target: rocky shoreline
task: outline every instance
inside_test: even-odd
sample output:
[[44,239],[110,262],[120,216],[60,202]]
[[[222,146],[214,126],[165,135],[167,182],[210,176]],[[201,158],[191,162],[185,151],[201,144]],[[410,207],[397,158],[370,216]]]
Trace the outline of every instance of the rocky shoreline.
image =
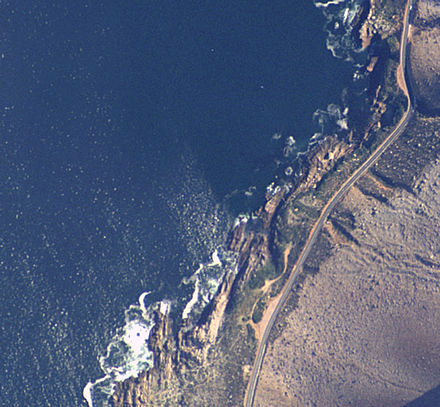
[[[439,227],[440,119],[418,115],[408,129],[384,155],[370,172],[357,183],[337,206],[326,223],[313,250],[314,254],[306,261],[305,270],[277,322],[277,328],[267,349],[254,402],[255,406],[305,406],[350,405],[369,407],[382,405],[400,407],[417,398],[424,400],[424,395],[437,387],[440,376],[439,324],[440,320],[440,268],[438,240]],[[431,403],[413,405],[435,406],[440,402],[438,388]]]
[[[363,69],[369,77],[368,119],[364,118],[357,126],[343,136],[330,136],[314,146],[302,158],[300,176],[293,182],[287,182],[272,189],[267,194],[265,203],[255,214],[252,221],[242,222],[232,231],[229,241],[229,249],[237,254],[237,268],[226,275],[216,295],[194,328],[174,325],[168,313],[156,312],[156,323],[150,335],[149,346],[154,355],[154,367],[134,378],[118,383],[110,403],[113,407],[164,406],[205,406],[209,405],[236,406],[242,404],[245,388],[253,361],[258,335],[267,305],[278,293],[302,246],[308,231],[328,198],[348,174],[356,168],[392,126],[399,114],[399,103],[403,103],[404,97],[391,83],[396,66],[393,56],[396,52],[395,46],[399,31],[401,1],[390,2],[386,8],[378,1],[372,0],[366,12],[362,8],[356,21],[362,45],[371,51]],[[344,227],[335,223],[334,234],[343,235]],[[273,331],[273,339],[281,334],[280,326]],[[317,270],[310,266],[308,272],[312,273]]]

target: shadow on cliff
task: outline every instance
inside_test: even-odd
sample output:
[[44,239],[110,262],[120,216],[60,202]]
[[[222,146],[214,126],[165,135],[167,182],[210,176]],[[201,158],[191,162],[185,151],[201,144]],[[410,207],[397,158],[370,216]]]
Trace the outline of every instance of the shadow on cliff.
[[403,406],[404,407],[436,407],[440,406],[440,385],[438,385],[438,386],[430,390],[421,396]]

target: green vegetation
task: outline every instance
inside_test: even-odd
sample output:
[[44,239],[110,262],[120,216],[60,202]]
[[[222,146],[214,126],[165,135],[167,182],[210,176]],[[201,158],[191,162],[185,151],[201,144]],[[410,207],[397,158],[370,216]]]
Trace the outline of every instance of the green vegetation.
[[[317,184],[315,188],[310,188],[306,191],[289,197],[277,213],[271,228],[271,234],[269,238],[272,258],[266,259],[263,265],[250,273],[248,281],[244,281],[232,299],[229,310],[231,331],[226,335],[233,338],[238,331],[251,350],[255,345],[255,336],[249,321],[259,323],[270,299],[278,295],[284,286],[309,234],[311,229],[318,218],[324,206],[350,175],[364,162],[386,137],[402,116],[406,108],[406,98],[396,84],[399,39],[395,36],[389,36],[385,47],[390,51],[385,50],[381,66],[370,94],[369,107],[365,107],[364,118],[355,130],[356,135],[346,143],[354,146],[354,151],[339,159]],[[326,256],[329,236],[324,232],[320,238],[320,252],[310,257],[304,266],[304,272],[299,276],[294,291],[280,316],[280,320],[296,307],[299,291],[304,279],[319,272],[319,260]],[[349,238],[354,222],[352,214],[340,212],[335,222]],[[263,294],[261,289],[267,281],[274,281],[268,293]],[[290,247],[286,271],[283,275],[285,250]],[[278,324],[271,336],[276,336],[278,330],[283,328]],[[252,358],[254,354],[250,351],[248,358]]]
[[[297,259],[311,229],[318,218],[324,205],[339,188],[346,179],[365,161],[384,139],[403,115],[406,107],[406,98],[396,84],[396,76],[397,62],[390,58],[384,64],[381,89],[377,96],[377,103],[384,103],[390,114],[391,118],[386,125],[373,127],[369,131],[368,142],[362,141],[355,151],[346,155],[337,161],[318,183],[315,188],[311,188],[295,197],[279,211],[273,230],[272,261],[267,261],[265,265],[253,273],[250,278],[247,287],[254,291],[264,286],[265,282],[279,277],[273,284],[267,296],[259,297],[253,297],[257,303],[251,312],[251,318],[254,323],[261,321],[267,300],[279,294],[288,278],[291,268]],[[347,230],[351,230],[353,219],[343,216],[339,219],[341,227]],[[288,262],[287,272],[280,276],[284,265],[284,251],[291,244]],[[308,267],[304,274],[315,274],[318,269]],[[395,41],[390,38],[389,41]]]
[[262,320],[263,314],[264,311],[266,306],[266,302],[264,298],[260,298],[255,307],[254,311],[252,315],[252,320],[254,323],[258,323]]
[[246,325],[247,335],[247,340],[250,341],[254,342],[255,340],[255,331],[253,327],[249,324]]
[[265,264],[260,268],[253,273],[249,281],[249,287],[252,289],[258,289],[264,286],[266,280],[272,280],[276,278],[279,274],[279,272],[271,260],[267,260]]

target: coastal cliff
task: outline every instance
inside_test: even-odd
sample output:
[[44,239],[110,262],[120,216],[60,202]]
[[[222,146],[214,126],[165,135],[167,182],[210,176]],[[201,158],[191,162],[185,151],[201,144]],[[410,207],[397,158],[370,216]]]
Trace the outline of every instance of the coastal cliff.
[[[246,285],[256,277],[256,273],[269,262],[273,262],[274,237],[275,223],[279,221],[277,215],[287,202],[310,188],[314,188],[344,155],[354,149],[347,144],[330,137],[310,151],[306,159],[302,179],[298,181],[296,188],[284,186],[278,188],[268,196],[265,205],[256,212],[254,221],[242,222],[231,233],[229,249],[237,253],[237,270],[226,275],[216,295],[195,327],[187,330],[184,324],[175,329],[169,313],[158,309],[155,314],[155,324],[150,334],[149,347],[154,355],[154,366],[137,377],[119,383],[112,397],[111,406],[124,406],[203,405],[202,396],[194,391],[197,400],[188,401],[188,390],[196,388],[204,382],[205,389],[209,376],[218,380],[223,374],[230,362],[224,355],[228,351],[226,341],[235,335],[239,338],[244,336],[244,344],[249,350],[239,352],[241,359],[247,354],[241,379],[241,394],[246,380],[243,374],[251,367],[255,338],[255,332],[249,317],[252,312],[254,301],[258,300],[261,287],[257,286],[250,289]],[[238,298],[247,295],[248,304],[242,304]],[[238,326],[233,326],[238,313],[241,317]],[[230,401],[231,405],[237,405],[237,394]],[[262,285],[267,277],[274,277],[269,275],[260,277]],[[221,388],[217,380],[215,387],[217,394]],[[225,394],[218,394],[218,400],[224,399]],[[243,313],[243,309],[247,309],[248,317]],[[208,396],[212,399],[213,393]]]
[[[394,78],[396,65],[393,59],[397,50],[393,48],[399,32],[399,25],[398,6],[387,9],[387,15],[377,2],[372,1],[367,12],[362,8],[354,22],[357,28],[355,35],[362,35],[362,45],[371,51],[363,69],[369,84],[368,98],[358,112],[362,119],[352,123],[350,130],[329,136],[312,146],[299,160],[300,174],[295,178],[288,178],[268,189],[264,205],[247,221],[240,222],[230,234],[229,250],[236,254],[237,267],[225,275],[214,298],[204,311],[195,326],[188,326],[186,321],[175,322],[167,311],[158,310],[155,315],[155,325],[150,334],[149,347],[154,355],[154,366],[138,376],[117,384],[110,403],[113,407],[168,406],[237,406],[242,403],[245,389],[253,362],[257,341],[265,322],[264,316],[271,299],[277,296],[302,247],[308,232],[328,199],[348,175],[357,168],[397,119],[404,103],[403,94],[389,83]],[[281,333],[275,326],[274,337]]]

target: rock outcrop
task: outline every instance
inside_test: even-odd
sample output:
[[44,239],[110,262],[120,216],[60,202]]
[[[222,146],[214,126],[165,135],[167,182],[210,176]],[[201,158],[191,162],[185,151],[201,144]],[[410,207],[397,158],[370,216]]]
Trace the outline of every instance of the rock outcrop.
[[[268,190],[265,203],[250,221],[241,223],[230,233],[229,248],[237,255],[237,269],[230,271],[224,278],[215,297],[194,327],[187,327],[184,322],[173,322],[169,314],[157,312],[155,325],[150,336],[149,345],[154,354],[154,367],[134,378],[118,384],[110,404],[115,407],[166,406],[179,406],[204,407],[208,405],[236,407],[242,403],[256,348],[255,327],[255,312],[263,309],[270,297],[276,295],[286,276],[290,266],[301,248],[303,240],[327,199],[334,191],[341,179],[356,167],[358,158],[355,153],[360,147],[365,151],[374,140],[376,133],[381,127],[381,121],[387,110],[387,104],[392,98],[381,85],[375,86],[370,102],[372,106],[368,116],[359,128],[340,136],[331,136],[317,144],[302,157],[301,173],[294,181],[286,179],[285,183]],[[377,63],[370,60],[364,69],[374,71]],[[334,226],[332,234],[341,236],[341,227]],[[375,14],[386,20],[383,15],[369,12],[372,22]],[[399,24],[392,18],[394,33]],[[343,163],[340,176],[334,171]],[[376,20],[374,29],[382,27]],[[349,240],[346,235],[340,241]],[[362,21],[357,21],[358,26],[362,26]]]

